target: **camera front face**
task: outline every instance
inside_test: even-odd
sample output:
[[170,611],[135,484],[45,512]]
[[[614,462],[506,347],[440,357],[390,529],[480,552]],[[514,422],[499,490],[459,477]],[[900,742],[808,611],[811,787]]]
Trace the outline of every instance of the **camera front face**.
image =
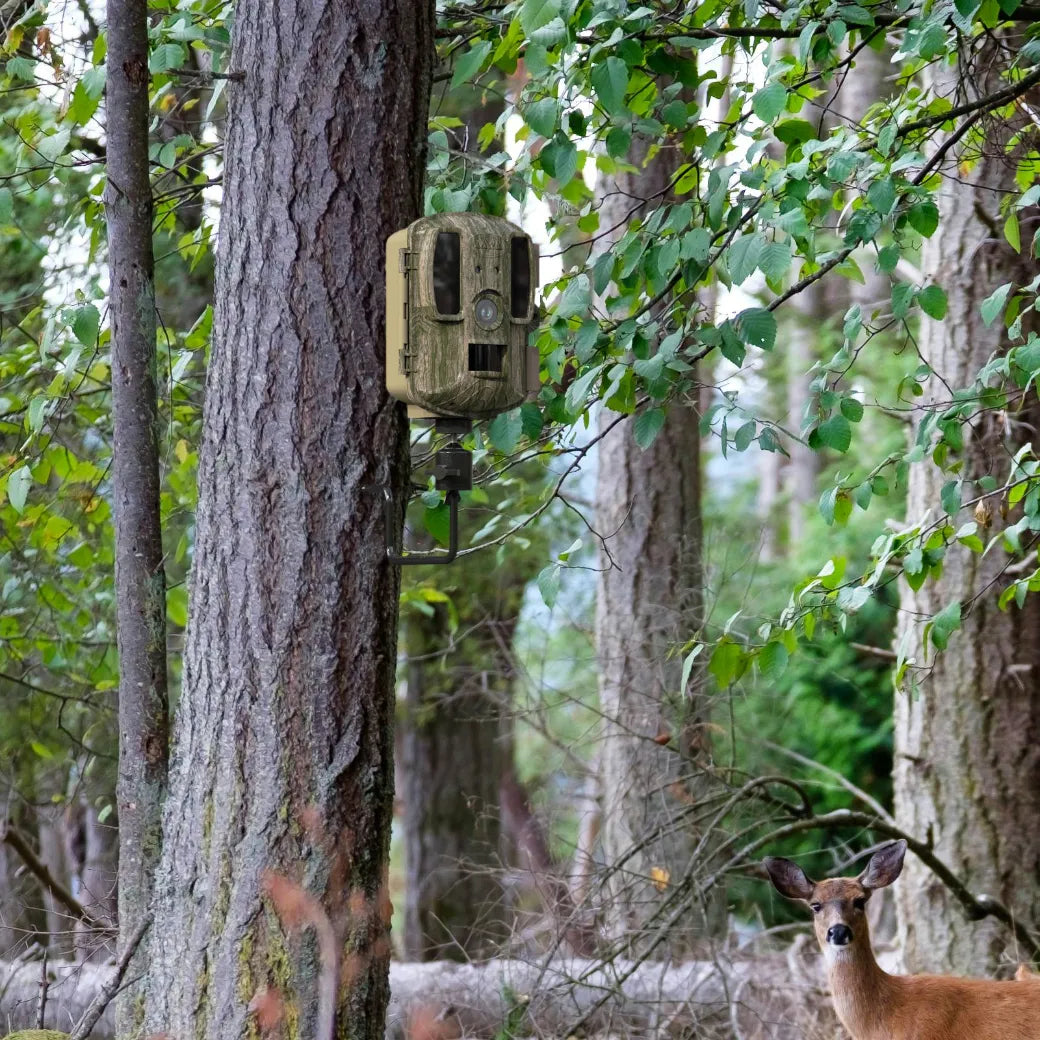
[[510,409],[522,401],[528,390],[527,340],[533,313],[532,272],[536,256],[528,236],[506,220],[477,214],[441,214],[416,221],[408,230],[408,243],[400,264],[406,278],[406,348],[400,353],[408,383],[408,402],[438,414],[482,418]]

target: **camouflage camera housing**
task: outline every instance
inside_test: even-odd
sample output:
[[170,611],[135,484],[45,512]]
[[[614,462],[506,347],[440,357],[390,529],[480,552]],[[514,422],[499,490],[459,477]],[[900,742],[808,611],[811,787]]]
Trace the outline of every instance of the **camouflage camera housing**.
[[525,232],[505,219],[469,213],[451,213],[422,218],[388,238],[386,249],[386,376],[388,393],[407,404],[410,418],[450,417],[483,420],[515,407],[538,388],[538,349],[528,346],[529,333],[535,322],[534,297],[537,285],[538,249]]

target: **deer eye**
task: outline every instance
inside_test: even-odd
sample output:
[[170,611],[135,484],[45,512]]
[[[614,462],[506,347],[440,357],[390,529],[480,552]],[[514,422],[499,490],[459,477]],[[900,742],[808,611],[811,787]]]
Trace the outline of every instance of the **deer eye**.
[[822,908],[822,904],[815,902],[810,904],[810,908],[815,915],[820,912]]
[[853,899],[853,906],[856,910],[861,911],[865,909],[866,902],[866,898],[862,897]]

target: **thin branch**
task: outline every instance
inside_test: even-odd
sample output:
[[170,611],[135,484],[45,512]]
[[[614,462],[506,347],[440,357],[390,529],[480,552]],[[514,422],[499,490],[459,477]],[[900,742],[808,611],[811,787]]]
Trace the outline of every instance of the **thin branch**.
[[32,849],[24,835],[7,820],[2,826],[0,833],[0,839],[16,852],[30,871],[50,894],[72,914],[91,928],[100,931],[110,932],[114,930],[112,924],[97,917],[81,904],[61,882],[57,880],[47,867]]
[[86,1040],[109,1004],[118,991],[130,963],[152,921],[150,913],[142,919],[119,959],[111,976],[101,987],[96,997],[78,1022],[70,1035],[68,1040]]
[[[968,102],[945,111],[907,124],[900,128],[897,136],[904,137],[917,130],[926,129],[949,121],[961,115],[981,114],[1014,100],[1028,92],[1032,87],[1040,82],[1040,67],[1016,83],[994,94],[984,96],[972,102]],[[1040,10],[1036,16],[1040,20]]]
[[1028,950],[1032,959],[1040,959],[1040,938],[1018,920],[1017,916],[999,901],[986,894],[973,895],[966,885],[935,853],[929,843],[923,842],[888,821],[867,813],[842,809],[797,820],[778,828],[746,845],[708,878],[702,886],[706,891],[732,870],[748,865],[757,854],[768,845],[788,836],[812,830],[846,826],[867,828],[893,839],[904,839],[911,850],[947,888],[970,920],[976,921],[993,916],[1005,925],[1014,935],[1017,941]]
[[[831,778],[856,798],[864,803],[882,819],[890,823],[895,823],[894,819],[888,811],[875,799],[837,771],[816,760],[804,756],[797,752],[770,741],[764,741],[763,745],[773,751],[781,754],[805,766],[816,770]],[[895,659],[896,655],[890,651],[886,651]],[[860,644],[851,644],[856,647]]]

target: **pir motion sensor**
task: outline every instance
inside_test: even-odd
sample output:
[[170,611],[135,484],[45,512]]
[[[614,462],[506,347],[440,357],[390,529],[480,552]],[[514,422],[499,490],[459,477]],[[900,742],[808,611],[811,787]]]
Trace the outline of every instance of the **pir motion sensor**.
[[397,564],[451,563],[458,551],[458,508],[460,492],[472,488],[472,458],[460,442],[474,420],[485,420],[514,408],[538,388],[538,351],[528,341],[536,319],[534,303],[539,258],[538,249],[527,234],[505,219],[470,213],[452,213],[422,218],[388,238],[386,246],[386,378],[389,395],[407,404],[409,419],[432,420],[435,430],[448,436],[449,444],[435,453],[434,472],[437,490],[445,491],[450,520],[448,549],[444,552],[402,553],[397,546],[397,512],[389,489],[383,488],[386,556]]

